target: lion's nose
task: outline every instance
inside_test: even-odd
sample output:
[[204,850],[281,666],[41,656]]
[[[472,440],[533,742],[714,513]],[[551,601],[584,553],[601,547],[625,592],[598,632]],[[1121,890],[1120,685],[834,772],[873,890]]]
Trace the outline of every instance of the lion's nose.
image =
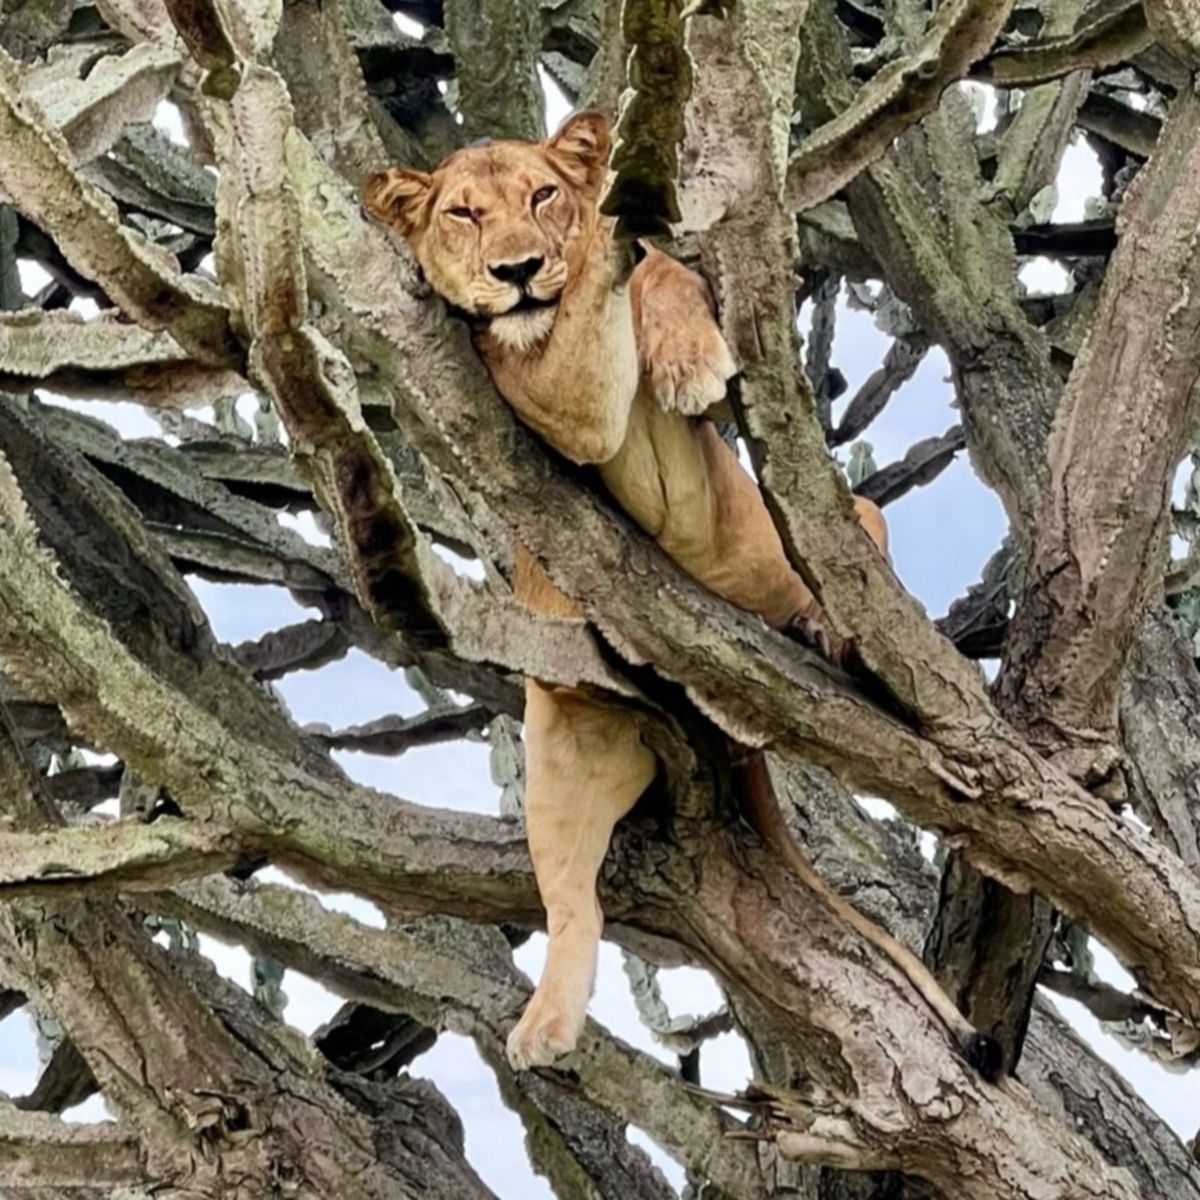
[[496,279],[522,287],[534,277],[545,261],[542,257],[531,257],[518,262],[489,264],[489,271]]

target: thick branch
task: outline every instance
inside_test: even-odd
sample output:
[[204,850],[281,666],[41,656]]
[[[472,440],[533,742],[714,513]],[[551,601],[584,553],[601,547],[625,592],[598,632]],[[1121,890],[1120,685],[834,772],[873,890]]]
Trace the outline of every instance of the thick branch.
[[1200,14],[1188,0],[1144,0],[1143,6],[1147,23],[1155,41],[1181,62],[1193,68],[1200,64]]
[[319,497],[337,524],[360,601],[382,627],[401,626],[416,642],[441,643],[448,625],[439,611],[435,579],[448,571],[437,561],[400,502],[394,473],[362,417],[353,372],[348,362],[308,322],[308,295],[300,251],[299,212],[288,186],[283,156],[286,138],[293,125],[290,99],[280,76],[269,70],[250,63],[230,106],[230,135],[220,143],[220,160],[225,180],[218,192],[218,214],[231,231],[238,276],[245,281],[243,301],[251,337],[250,358],[268,384],[294,448],[313,472]]
[[[464,1162],[442,1152],[429,1162],[430,1141],[418,1137],[411,1148],[398,1140],[375,1145],[371,1123],[332,1089],[305,1046],[263,1022],[249,998],[220,983],[209,966],[157,948],[111,904],[62,907],[50,913],[32,907],[11,909],[0,937],[0,953],[21,970],[85,1056],[109,1098],[137,1128],[145,1142],[145,1173],[160,1186],[179,1186],[195,1195],[232,1200],[250,1200],[270,1193],[281,1173],[305,1200],[331,1194],[359,1200],[380,1200],[385,1196],[491,1197]],[[238,1136],[247,1126],[259,1132],[253,1140]]]
[[70,1038],[63,1037],[55,1047],[49,1061],[44,1067],[32,1092],[16,1100],[17,1107],[23,1110],[59,1113],[83,1102],[99,1090],[94,1075]]
[[[1090,1050],[1043,997],[1034,1000],[1020,1077],[1044,1108],[1085,1133],[1109,1160],[1130,1169],[1147,1200],[1196,1200],[1200,1195],[1200,1168],[1177,1137],[1104,1059]],[[774,771],[776,790],[796,813],[794,828],[823,877],[905,943],[919,950],[936,897],[937,873],[915,847],[905,826],[866,819],[853,799],[815,773],[793,767],[785,772]],[[873,1200],[897,1194],[884,1188],[869,1193]],[[853,1188],[849,1177],[844,1195],[862,1198],[864,1193]],[[914,1195],[911,1181],[905,1180],[902,1195]]]
[[234,370],[206,367],[188,362],[188,355],[166,332],[152,332],[105,314],[86,322],[73,313],[29,309],[0,317],[0,378],[13,375],[23,382],[33,380],[52,391],[92,399],[130,399],[153,407],[176,408],[205,405],[252,390],[250,383]]
[[181,69],[182,61],[178,52],[142,43],[128,50],[125,54],[104,56],[80,79],[81,62],[69,56],[23,72],[20,91],[26,101],[31,101],[63,135],[77,167],[105,155],[121,136],[128,123],[149,121]]
[[[1088,91],[1089,77],[1084,71],[1030,90],[1022,96],[1021,107],[1001,138],[993,181],[996,196],[1006,199],[1015,215],[1022,214],[1041,190],[1053,185],[1058,178],[1061,160],[1075,123],[1076,114]],[[1070,33],[1087,0],[1058,0],[1048,14],[1040,32],[1047,37]]]
[[575,1083],[557,1073],[513,1075],[502,1054],[507,1029],[526,1001],[527,985],[511,964],[506,943],[493,931],[446,925],[435,939],[418,929],[409,934],[402,925],[380,932],[324,910],[314,898],[275,886],[238,886],[216,879],[188,885],[160,898],[160,909],[182,917],[194,926],[284,961],[343,995],[391,1011],[404,1012],[433,1027],[471,1035],[505,1087],[550,1112],[570,1098],[624,1121],[634,1121],[670,1154],[732,1195],[745,1195],[760,1184],[756,1156],[749,1143],[726,1140],[725,1134],[737,1126],[720,1111],[689,1093],[672,1072],[590,1023],[570,1064]]
[[1131,759],[1131,797],[1143,819],[1149,823],[1157,836],[1195,870],[1200,871],[1200,795],[1195,784],[1200,775],[1200,674],[1197,670],[1192,642],[1178,628],[1169,611],[1160,609],[1149,612],[1124,672],[1119,702],[1121,741]]
[[536,6],[517,0],[448,0],[445,6],[444,23],[450,47],[455,56],[460,108],[464,116],[463,135],[468,142],[481,137],[537,139],[545,133],[541,107],[541,90],[536,71],[541,16]]
[[1078,123],[1081,128],[1096,134],[1124,150],[1141,158],[1147,158],[1152,154],[1161,130],[1161,122],[1158,117],[1137,110],[1107,94],[1093,91],[1088,96],[1078,113]]
[[896,138],[935,108],[945,87],[962,76],[989,50],[1006,23],[1014,0],[953,0],[939,4],[924,36],[910,52],[884,66],[859,90],[852,103],[807,137],[787,168],[787,202],[790,210],[801,212],[831,198],[882,154]]
[[1071,223],[1027,226],[1013,231],[1013,244],[1020,255],[1041,255],[1058,258],[1087,257],[1109,257],[1117,243],[1116,229],[1111,219],[1102,218]]
[[1094,1053],[1047,1002],[1037,1001],[1030,1025],[1021,1075],[1038,1101],[1061,1119],[1086,1128],[1093,1141],[1110,1161],[1121,1163],[1135,1179],[1144,1200],[1197,1200],[1200,1196],[1200,1166],[1178,1138],[1164,1125],[1161,1119],[1112,1066]]
[[165,46],[173,48],[178,46],[178,38],[162,0],[98,0],[97,6],[106,22],[132,42],[146,41],[154,45]]
[[244,846],[229,831],[163,817],[150,824],[122,823],[108,826],[69,828],[28,833],[0,833],[0,897],[35,894],[71,893],[93,885],[112,890],[155,890],[176,881],[223,870],[233,865]]
[[[1005,205],[984,205],[972,116],[962,98],[948,91],[939,110],[925,121],[921,136],[896,147],[848,188],[849,209],[861,239],[879,262],[893,291],[910,304],[923,326],[941,342],[951,363],[964,429],[976,471],[996,488],[1010,516],[1017,551],[1027,539],[1046,475],[1045,443],[1062,384],[1050,359],[1048,339],[1030,324],[1015,293],[1016,265]],[[948,865],[938,928],[948,935],[931,942],[938,976],[953,986],[959,1007],[1003,1045],[1009,1066],[1016,1061],[1049,922],[1045,906],[1034,897],[1010,895],[998,881],[986,882],[954,855]],[[817,107],[845,104],[842,70],[849,56],[838,26],[823,6],[809,23],[800,76],[801,96]],[[1016,968],[997,989],[993,956]],[[1040,926],[1042,939],[1030,939],[1034,923]]]
[[16,209],[51,235],[73,268],[102,285],[118,304],[147,328],[165,330],[202,362],[224,367],[238,356],[229,331],[228,314],[214,286],[197,276],[181,274],[176,260],[120,222],[115,204],[75,174],[69,149],[60,135],[20,96],[18,68],[5,54],[0,60],[0,187],[8,193]]
[[46,1113],[22,1111],[0,1099],[0,1186],[6,1188],[29,1188],[114,1187],[144,1181],[139,1141],[130,1129],[109,1123],[91,1124],[66,1123]]
[[1001,48],[981,63],[974,73],[975,77],[1001,87],[1021,87],[1047,82],[1080,70],[1106,68],[1128,60],[1147,48],[1153,40],[1140,0],[1116,0],[1112,3],[1095,3],[1070,35]]
[[[29,416],[40,433],[62,447],[77,450],[99,465],[137,503],[148,523],[162,522],[157,539],[189,567],[224,570],[232,566],[259,581],[280,583],[303,595],[303,602],[326,604],[344,620],[349,636],[395,666],[419,661],[437,681],[507,708],[517,705],[516,689],[487,664],[522,674],[539,670],[542,678],[567,684],[587,683],[628,695],[634,690],[603,659],[588,629],[579,621],[542,619],[505,596],[450,580],[440,598],[457,631],[452,653],[413,646],[400,630],[388,635],[373,626],[350,595],[350,582],[336,552],[310,544],[276,521],[274,511],[204,478],[204,458],[155,442],[125,442],[107,427],[71,412],[29,401]],[[51,453],[45,448],[34,452],[29,469],[35,479],[53,469],[65,477],[58,494],[65,495],[90,477],[77,466],[52,467],[39,456]],[[212,544],[221,535],[178,529],[180,525],[232,535],[235,541]],[[11,452],[16,429],[0,434]],[[19,420],[12,412],[0,422]]]
[[[156,1187],[222,1200],[251,1200],[271,1192],[281,1178],[304,1200],[334,1194],[356,1200],[435,1195],[442,1199],[491,1196],[461,1159],[461,1145],[446,1147],[420,1133],[404,1142],[371,1144],[375,1126],[334,1092],[304,1046],[266,1025],[248,997],[218,983],[210,965],[167,954],[150,941],[142,925],[110,900],[76,904],[23,900],[8,903],[0,914],[0,958],[33,998],[57,1019],[115,1106],[140,1134],[139,1166]],[[6,729],[0,729],[0,793],[6,822],[22,830],[61,823]]]
[[[407,143],[399,127],[377,107],[372,106],[356,51],[350,44],[347,28],[355,6],[338,3],[290,5],[275,34],[270,50],[270,63],[284,77],[300,127],[324,158],[352,183],[358,184],[399,150],[392,142]],[[392,24],[376,6],[363,6],[362,11],[371,12],[386,25]]]
[[681,219],[676,186],[679,161],[679,146],[684,134],[683,107],[692,87],[692,66],[685,44],[683,6],[676,0],[625,0],[622,6],[622,31],[628,51],[628,90],[624,94],[615,132],[616,144],[610,163],[614,173],[601,203],[601,211],[615,218],[618,237],[670,236],[672,225]]
[[1200,226],[1200,99],[1184,91],[1175,101],[1154,156],[1135,181],[1123,206],[1118,246],[1109,263],[1090,336],[1075,360],[1049,442],[1050,480],[1038,518],[1025,595],[1014,618],[999,690],[1006,707],[1047,751],[1068,750],[1081,741],[1112,742],[1116,737],[1118,679],[1136,631],[1161,578],[1172,475],[1192,435],[1200,398],[1200,250],[1179,232]]

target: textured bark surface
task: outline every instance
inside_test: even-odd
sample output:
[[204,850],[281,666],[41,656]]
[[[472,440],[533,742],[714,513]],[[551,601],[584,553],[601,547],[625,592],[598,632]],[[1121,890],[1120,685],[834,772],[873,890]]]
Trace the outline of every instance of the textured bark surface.
[[[685,1170],[694,1197],[811,1200],[1187,1200],[1200,1194],[1195,1156],[1035,990],[1039,979],[1108,1020],[1134,1018],[1158,1055],[1196,1062],[1200,1013],[1198,554],[1168,563],[1169,533],[1200,543],[1197,485],[1172,509],[1173,475],[1196,441],[1200,139],[1195,6],[1170,0],[1015,4],[745,0],[740,3],[302,0],[101,0],[96,6],[0,2],[0,1014],[28,1005],[53,1035],[36,1088],[0,1106],[0,1190],[26,1198],[490,1197],[466,1154],[458,1115],[421,1073],[420,1053],[446,1031],[468,1036],[524,1127],[531,1161],[560,1198],[666,1200],[676,1191],[625,1131],[635,1124]],[[847,671],[702,592],[613,510],[588,476],[551,457],[498,400],[460,322],[433,300],[402,249],[359,211],[362,179],[391,160],[422,168],[478,137],[538,137],[546,130],[539,71],[618,121],[607,204],[623,237],[658,236],[707,275],[739,367],[731,410],[785,547],[850,649]],[[543,918],[519,822],[521,681],[524,676],[602,691],[637,710],[661,777],[616,836],[599,881],[609,936],[631,954],[645,1021],[680,1059],[670,1068],[593,1023],[559,1068],[513,1073],[502,1046],[529,993],[511,950]],[[866,434],[936,345],[948,358],[959,412],[890,464],[853,449],[853,489],[885,505],[936,481],[962,450],[1005,505],[1012,529],[978,584],[935,625],[857,529],[848,485],[828,452]],[[332,751],[391,755],[459,738],[489,739],[505,816],[433,810],[352,782]],[[268,685],[356,652],[403,671],[424,712],[298,727]],[[235,647],[219,644],[185,578],[286,588],[307,617]],[[893,340],[880,367],[838,413],[837,299],[846,281]],[[782,816],[823,885],[807,886],[777,845],[754,834],[739,747],[765,748]],[[1101,156],[1104,192],[1084,223],[1054,223],[1047,191],[1079,130]],[[286,965],[319,981],[347,1005],[310,1043],[283,1022],[270,983]],[[719,1013],[677,1023],[654,994],[655,967],[687,963],[710,970],[726,996]],[[514,538],[534,551],[587,619],[536,618],[511,599]],[[749,1045],[756,1080],[737,1097],[705,1091],[706,1038],[733,1027]],[[101,422],[39,399],[37,393],[142,404],[170,438],[124,440]],[[882,939],[885,931],[926,958],[965,1017],[999,1045],[999,1077],[977,1071],[935,985]],[[193,947],[196,930],[248,949],[264,981],[253,998],[220,980]],[[387,924],[373,929],[294,889],[252,878],[268,862],[309,885],[374,900]],[[884,798],[943,842],[941,884],[907,825],[867,818],[850,789]],[[1016,271],[1034,253],[1066,262],[1073,289],[1050,298],[1024,296]],[[1136,978],[1131,995],[1091,977],[1081,930],[1101,940]],[[968,75],[999,86],[996,130],[982,135],[958,82]],[[99,1089],[116,1120],[76,1126],[58,1115]],[[279,522],[280,513],[314,514],[332,542],[316,546]],[[178,106],[186,146],[147,124],[164,96]],[[38,261],[52,282],[26,297],[17,259]],[[816,310],[808,347],[795,334],[798,302]],[[454,571],[434,547],[476,562],[475,579]],[[1001,659],[998,686],[986,685],[975,657]],[[66,307],[84,296],[103,310],[88,319]]]
[[1110,772],[1117,721],[1117,697],[1124,660],[1150,601],[1160,592],[1173,470],[1194,438],[1200,375],[1200,265],[1194,232],[1200,225],[1200,151],[1195,138],[1200,102],[1189,89],[1175,99],[1149,165],[1139,173],[1121,208],[1118,246],[1108,264],[1097,309],[1059,405],[1048,447],[1049,481],[1036,521],[1024,596],[1008,638],[999,692],[1006,709],[1046,755],[1070,762],[1072,775],[1100,784]]

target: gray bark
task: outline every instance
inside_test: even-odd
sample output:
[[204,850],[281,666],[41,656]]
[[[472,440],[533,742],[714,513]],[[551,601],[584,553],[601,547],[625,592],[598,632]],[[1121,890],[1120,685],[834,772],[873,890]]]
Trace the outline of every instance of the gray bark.
[[[407,1068],[443,1029],[470,1035],[526,1129],[530,1158],[562,1198],[663,1200],[671,1191],[624,1131],[638,1124],[708,1197],[1200,1198],[1195,1158],[1036,992],[1058,912],[1082,922],[1135,973],[1140,993],[1117,996],[1071,974],[1075,995],[1152,1021],[1158,1045],[1192,1060],[1200,1016],[1195,555],[1166,570],[1171,478],[1195,439],[1199,107],[1192,90],[1200,28],[1186,3],[939,4],[764,0],[683,8],[656,0],[399,4],[428,27],[417,42],[375,0],[298,0],[274,11],[237,0],[103,0],[96,8],[0,3],[0,877],[0,1012],[31,1003],[63,1030],[33,1093],[0,1106],[0,1187],[11,1197],[486,1196],[448,1102]],[[619,119],[608,204],[621,236],[687,234],[678,246],[708,274],[740,371],[733,408],[782,540],[850,649],[850,675],[704,594],[512,420],[466,342],[390,240],[360,217],[357,188],[390,159],[425,168],[476,136],[539,136],[538,65]],[[426,809],[351,783],[329,754],[334,748],[388,754],[493,730],[519,716],[521,676],[603,690],[638,708],[662,781],[617,835],[600,882],[610,935],[645,965],[693,962],[718,977],[728,1009],[683,1031],[652,1003],[646,1017],[685,1059],[670,1071],[593,1024],[564,1070],[513,1074],[501,1048],[527,993],[510,945],[543,918],[518,823]],[[827,450],[867,432],[935,342],[949,357],[962,422],[856,483],[881,504],[930,485],[963,447],[1010,514],[1011,539],[937,628],[860,538]],[[427,712],[299,729],[263,685],[354,650],[419,673]],[[197,928],[314,976],[348,1003],[314,1048],[215,974],[189,946]],[[832,315],[840,280],[882,276],[906,318],[885,361],[835,422]],[[285,587],[313,616],[233,648],[217,643],[184,575]],[[851,919],[740,821],[733,745],[767,747],[782,813],[820,878],[875,926]],[[1036,210],[1075,129],[1109,146],[1108,210],[1084,227],[1048,226]],[[1008,1077],[989,1082],[969,1064],[916,973],[879,948],[882,929],[925,954],[966,1017],[999,1042]],[[536,551],[588,615],[584,622],[535,618],[507,590],[515,537]],[[738,1098],[690,1087],[709,1035],[733,1022],[748,1042],[759,1078]],[[35,388],[80,399],[133,399],[179,440],[124,441],[95,420],[39,402]],[[249,879],[268,860],[323,888],[355,891],[384,907],[389,928],[370,930],[296,892]],[[906,830],[866,819],[848,788],[882,795],[953,848],[940,885]],[[993,136],[978,136],[955,84],[967,75],[1027,91]],[[1081,281],[1077,296],[1031,303],[1014,280],[1021,256],[1062,255]],[[805,376],[794,329],[802,278],[825,297]],[[117,1114],[116,1126],[69,1126],[54,1115],[98,1088]],[[334,546],[314,547],[276,521],[280,511],[319,513]],[[144,122],[169,92],[191,143],[174,147]],[[20,295],[16,256],[36,258],[54,280],[32,303]],[[466,583],[432,552],[436,542],[481,562],[484,582]],[[231,404],[245,392],[259,398],[257,431],[240,428]],[[994,696],[965,655],[1003,657]],[[61,310],[78,295],[107,309],[90,322]],[[1152,830],[1147,836],[1109,806],[1127,799]],[[507,810],[519,808],[520,771],[508,764]],[[113,766],[86,766],[77,748],[114,753]],[[91,811],[119,795],[119,821]]]

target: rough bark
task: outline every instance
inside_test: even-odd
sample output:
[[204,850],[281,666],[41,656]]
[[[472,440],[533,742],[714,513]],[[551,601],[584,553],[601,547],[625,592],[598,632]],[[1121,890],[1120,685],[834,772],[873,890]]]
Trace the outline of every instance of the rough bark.
[[[1087,923],[1135,973],[1140,993],[1070,984],[1099,1013],[1148,1017],[1183,1062],[1200,1021],[1193,725],[1200,701],[1191,643],[1160,605],[1169,472],[1193,439],[1192,229],[1196,224],[1195,22],[1184,4],[939,5],[782,0],[713,5],[557,3],[399,3],[428,29],[414,40],[376,3],[102,0],[95,11],[34,0],[0,16],[0,194],[0,290],[0,366],[0,533],[0,694],[10,735],[0,755],[7,819],[0,837],[0,1012],[33,1003],[65,1033],[24,1107],[0,1110],[0,1186],[15,1197],[488,1194],[463,1158],[458,1120],[432,1087],[396,1073],[443,1028],[471,1035],[526,1128],[532,1160],[562,1197],[660,1200],[670,1192],[623,1131],[641,1126],[714,1198],[1200,1196],[1194,1160],[1032,991],[1042,970],[1050,902]],[[734,406],[783,541],[851,649],[852,676],[704,595],[511,421],[465,343],[389,239],[360,221],[355,186],[389,157],[426,167],[468,138],[540,132],[539,60],[568,90],[614,108],[628,48],[634,48],[610,202],[628,235],[686,230],[685,256],[706,268],[742,369]],[[524,675],[615,693],[638,707],[664,777],[616,839],[600,884],[611,936],[648,963],[695,962],[719,977],[729,1007],[676,1039],[694,1079],[701,1034],[736,1021],[761,1077],[742,1097],[708,1096],[593,1025],[564,1070],[514,1076],[500,1050],[527,992],[508,947],[542,918],[518,824],[421,808],[348,782],[330,749],[393,753],[509,723]],[[933,480],[964,444],[1011,514],[1010,548],[936,630],[859,535],[827,449],[866,430],[934,342],[949,355],[963,423],[858,483],[882,503]],[[971,1020],[998,1036],[1019,1076],[989,1085],[970,1068],[915,976],[740,823],[728,740],[770,748],[783,811],[824,881],[912,948],[923,943]],[[830,318],[839,276],[886,278],[894,352],[835,424],[833,339],[814,351],[815,397],[799,369],[794,302],[820,278]],[[298,729],[262,685],[353,650],[420,673],[424,714]],[[180,919],[317,977],[355,1005],[315,1053],[194,958]],[[236,647],[219,647],[179,573],[284,587],[315,616]],[[1067,227],[1037,216],[1073,128],[1104,140],[1107,214]],[[589,619],[547,622],[514,607],[505,582],[515,536],[537,551]],[[956,848],[940,891],[909,840],[866,819],[816,764],[896,805]],[[134,399],[180,442],[132,441],[28,395],[33,386],[84,399]],[[390,927],[365,929],[291,890],[241,882],[265,861],[381,904]],[[955,82],[966,74],[1031,89],[992,137],[977,137]],[[1085,283],[1076,298],[1022,298],[1014,270],[1033,253],[1059,255]],[[119,1118],[116,1128],[63,1126],[50,1114],[100,1086]],[[175,148],[143,122],[169,86],[192,144]],[[322,513],[334,545],[312,546],[276,522],[279,512]],[[54,280],[29,306],[22,297],[15,255],[34,256]],[[1150,836],[1106,807],[1117,765]],[[1006,657],[997,698],[958,651]],[[439,542],[482,566],[482,582],[466,582],[431,552]],[[1191,558],[1172,572],[1170,600],[1190,622]],[[1149,162],[1114,221],[1126,153]],[[82,295],[111,310],[91,321],[58,310]],[[145,911],[178,941],[171,951],[151,943]],[[78,746],[116,753],[114,765],[84,766]],[[259,405],[254,430],[232,411],[243,393]],[[89,810],[120,793],[119,823]]]
[[1085,756],[1070,773],[1102,781],[1111,770],[1119,681],[1127,654],[1149,602],[1161,586],[1173,473],[1195,431],[1200,355],[1198,305],[1200,270],[1192,237],[1180,233],[1200,225],[1200,159],[1194,134],[1200,103],[1192,92],[1177,97],[1149,165],[1139,174],[1122,206],[1117,249],[1110,260],[1088,338],[1072,369],[1048,444],[1049,480],[1038,515],[1025,589],[1010,631],[999,692],[1007,711],[1025,728],[1032,741],[1050,755]]

